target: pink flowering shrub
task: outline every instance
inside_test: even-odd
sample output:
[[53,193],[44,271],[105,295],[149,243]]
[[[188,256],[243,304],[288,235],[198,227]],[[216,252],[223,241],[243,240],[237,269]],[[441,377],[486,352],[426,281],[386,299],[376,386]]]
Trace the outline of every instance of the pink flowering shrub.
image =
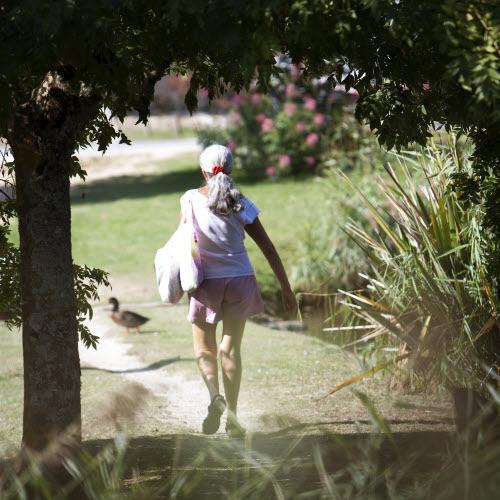
[[287,116],[292,117],[295,113],[296,109],[296,105],[292,103],[288,102],[286,103],[285,103],[283,107],[283,111]]
[[316,133],[311,133],[307,135],[306,140],[307,145],[311,148],[314,148],[317,144],[319,141],[319,135]]
[[285,93],[286,97],[291,98],[293,98],[297,96],[297,86],[294,84],[289,84],[285,86]]
[[316,125],[319,126],[323,125],[325,119],[325,115],[321,113],[316,113],[313,120]]
[[259,94],[255,85],[248,92],[224,100],[228,123],[226,128],[200,131],[201,141],[206,145],[213,143],[227,144],[233,152],[236,168],[249,175],[273,178],[301,173],[318,173],[327,166],[337,164],[335,159],[344,155],[344,147],[358,152],[359,139],[369,134],[355,121],[351,111],[346,108],[355,97],[339,89],[332,90],[320,82],[306,82],[301,79],[301,68],[293,66],[280,75],[280,80],[269,94]]
[[314,111],[316,108],[317,103],[315,99],[311,98],[306,98],[304,102],[304,108],[310,111]]
[[305,161],[308,167],[313,167],[316,163],[316,159],[312,156],[306,156],[305,159]]
[[265,118],[262,122],[261,127],[263,133],[268,133],[270,132],[274,129],[275,125],[275,121],[269,118]]
[[306,128],[306,123],[303,121],[298,121],[295,125],[295,129],[300,132],[302,133],[305,132]]
[[239,123],[241,119],[241,115],[237,112],[235,111],[231,111],[233,112],[229,113],[228,118],[229,122],[234,125]]
[[250,101],[251,103],[256,105],[261,103],[262,99],[261,95],[259,94],[252,94],[250,97]]
[[266,167],[266,174],[271,177],[276,175],[277,171],[275,167],[276,166],[270,166]]
[[266,117],[265,113],[259,113],[255,116],[255,120],[260,123],[262,123],[266,118]]
[[282,167],[289,167],[291,164],[291,160],[290,156],[286,155],[280,155],[278,161],[279,165]]

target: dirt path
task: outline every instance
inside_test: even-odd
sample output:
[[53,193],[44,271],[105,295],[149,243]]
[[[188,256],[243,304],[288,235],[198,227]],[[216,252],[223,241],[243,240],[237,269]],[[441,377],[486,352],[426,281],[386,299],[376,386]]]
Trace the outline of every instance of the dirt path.
[[[115,396],[128,398],[133,402],[135,397],[123,380],[138,384],[148,390],[151,403],[143,413],[139,434],[152,435],[158,433],[200,434],[208,400],[208,393],[200,376],[190,350],[184,350],[181,358],[175,350],[166,356],[160,350],[157,355],[150,355],[158,349],[158,344],[148,344],[155,346],[146,360],[130,354],[133,344],[127,342],[127,337],[117,336],[119,331],[109,318],[109,308],[96,308],[93,320],[88,325],[92,333],[100,337],[97,351],[80,346],[82,367],[91,367],[108,372],[107,378],[114,387],[108,388],[95,381],[96,388],[110,403]],[[317,378],[315,364],[307,365],[301,379],[294,380],[295,375],[292,371],[284,384],[276,386],[272,370],[283,362],[278,353],[271,362],[258,356],[259,370],[248,368],[238,413],[241,419],[252,432],[274,431],[299,428],[312,432],[329,430],[337,433],[370,432],[374,429],[367,410],[353,393],[346,390],[327,400],[315,401],[315,397],[324,394],[331,384],[332,376]],[[438,403],[436,398],[427,399],[422,393],[408,396],[388,393],[382,380],[375,378],[361,382],[355,389],[367,392],[374,401],[382,416],[396,433],[421,430],[443,431],[450,430],[453,425],[450,403]],[[327,363],[336,372],[343,369],[342,379],[356,372],[356,364],[343,353],[327,354],[323,346],[318,346],[318,352],[312,354],[313,359],[319,357],[320,350],[325,357],[319,363]],[[287,333],[281,336],[271,329],[260,333],[270,341],[267,348],[275,353],[294,352],[287,342],[303,346],[308,338],[300,336],[292,339]],[[99,403],[86,401],[86,407],[99,407]],[[247,363],[256,363],[247,355]],[[301,358],[297,356],[298,370]],[[225,433],[222,424],[219,433]],[[148,335],[158,335],[153,330]],[[249,331],[250,336],[257,334]]]
[[187,432],[199,431],[200,423],[205,416],[205,407],[200,405],[198,399],[192,394],[201,394],[206,391],[202,379],[188,379],[178,375],[170,374],[163,370],[147,370],[146,364],[139,358],[127,353],[133,345],[127,344],[126,337],[110,336],[111,329],[116,331],[105,312],[96,312],[92,321],[87,323],[93,334],[100,337],[97,350],[92,348],[88,349],[80,342],[79,349],[82,366],[89,366],[117,374],[132,382],[140,384],[148,389],[156,397],[165,402],[161,406],[169,410],[158,417],[172,427],[183,429]]
[[[104,371],[145,387],[156,401],[154,405],[154,421],[160,421],[162,428],[185,434],[201,433],[201,423],[206,415],[208,400],[208,392],[195,364],[194,357],[190,362],[193,368],[181,374],[165,365],[161,369],[153,368],[145,361],[128,353],[134,346],[127,342],[127,336],[117,336],[117,328],[109,319],[109,308],[95,308],[93,321],[87,321],[87,325],[93,334],[99,337],[98,349],[87,349],[80,341],[79,350],[82,368],[89,367]],[[263,410],[250,394],[246,394],[244,399],[239,406],[239,414],[243,421],[257,422]],[[122,396],[129,397],[127,386],[123,386]],[[174,355],[171,361],[176,362],[180,357]],[[102,393],[107,393],[104,386]],[[145,411],[146,418],[150,414]],[[222,424],[219,432],[223,432]]]
[[[155,404],[145,413],[147,420],[155,419],[164,422],[164,428],[131,434],[128,446],[127,484],[140,483],[160,492],[155,498],[227,498],[232,490],[244,489],[247,482],[262,487],[261,498],[295,498],[301,491],[317,498],[321,474],[339,477],[339,471],[353,471],[357,478],[375,478],[383,485],[387,474],[393,474],[408,462],[406,484],[410,487],[415,479],[438,470],[446,456],[451,424],[442,412],[421,406],[414,410],[397,409],[399,431],[390,439],[367,422],[363,422],[363,412],[353,404],[354,398],[345,393],[341,404],[325,418],[352,424],[321,426],[319,432],[285,421],[282,429],[258,419],[267,406],[248,393],[243,399],[240,413],[250,432],[242,443],[226,439],[222,425],[215,439],[201,435],[200,428],[207,408],[199,402],[207,397],[206,390],[192,359],[192,367],[182,376],[175,373],[175,363],[155,369],[137,357],[127,353],[132,346],[125,337],[116,337],[117,329],[108,316],[110,308],[95,310],[94,318],[88,325],[92,332],[101,337],[97,351],[80,346],[81,365],[94,367],[145,387],[155,395]],[[86,446],[95,452],[112,443],[113,433],[86,441]],[[275,495],[274,488],[278,481],[285,494]],[[311,417],[310,409],[298,415],[306,420]],[[183,484],[188,485],[186,494],[177,495]],[[233,498],[248,498],[246,494],[234,494]],[[330,430],[339,433],[335,439],[331,438]],[[273,486],[269,480],[269,472],[274,475]],[[282,412],[293,413],[290,408],[283,408]],[[120,383],[126,393],[126,384]],[[397,484],[402,482],[398,475]],[[401,427],[408,429],[401,433]]]
[[182,139],[133,141],[131,145],[121,144],[113,144],[104,156],[94,149],[88,149],[80,152],[79,157],[82,168],[87,172],[85,182],[77,176],[71,179],[72,186],[80,185],[84,182],[88,184],[100,180],[131,175],[135,175],[139,172],[143,175],[156,172],[158,168],[156,161],[173,158],[185,154],[199,154],[202,149],[196,138],[186,138]]

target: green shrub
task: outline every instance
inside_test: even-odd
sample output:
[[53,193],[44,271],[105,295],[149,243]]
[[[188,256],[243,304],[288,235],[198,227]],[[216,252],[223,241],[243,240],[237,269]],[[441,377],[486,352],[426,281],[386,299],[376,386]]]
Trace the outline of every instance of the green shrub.
[[268,95],[261,95],[255,88],[249,92],[218,103],[227,109],[228,126],[222,129],[206,129],[199,132],[200,137],[205,146],[214,143],[224,144],[232,150],[236,166],[250,176],[276,178],[281,176],[319,172],[338,158],[343,167],[353,167],[366,149],[366,144],[371,143],[371,136],[367,128],[357,124],[349,105],[356,97],[345,92],[343,87],[333,89],[319,79],[308,83],[302,80],[299,68],[283,63],[281,78],[273,80],[273,87]]
[[[368,270],[368,260],[366,255],[360,247],[356,245],[344,230],[344,226],[351,220],[368,220],[370,215],[368,210],[350,190],[346,182],[332,169],[329,174],[322,179],[325,191],[325,200],[321,205],[321,210],[311,223],[307,226],[301,239],[297,242],[298,248],[298,257],[291,269],[290,276],[295,288],[304,291],[309,291],[320,287],[324,293],[335,293],[340,288],[347,290],[359,289],[363,281],[358,274]],[[384,170],[379,162],[371,164],[367,163],[360,170],[356,170],[353,175],[359,182],[365,192],[370,193],[371,197],[382,200],[380,193],[377,189],[373,179],[377,173]]]
[[[498,296],[486,280],[484,257],[492,243],[481,231],[482,212],[480,207],[461,200],[452,187],[454,172],[470,170],[470,163],[463,157],[456,143],[446,147],[436,147],[432,142],[426,153],[400,156],[399,170],[406,180],[401,183],[391,166],[387,167],[388,181],[381,183],[381,189],[386,199],[386,209],[378,208],[353,184],[376,222],[379,235],[375,238],[360,221],[347,224],[347,229],[371,261],[371,269],[362,293],[344,293],[355,308],[354,312],[370,324],[375,324],[377,335],[388,335],[399,342],[399,355],[410,352],[409,367],[421,382],[431,381],[452,386],[473,387],[485,391],[483,362],[490,368],[499,362]],[[408,164],[424,173],[425,184],[417,186]],[[400,376],[397,383],[405,385],[415,379]]]

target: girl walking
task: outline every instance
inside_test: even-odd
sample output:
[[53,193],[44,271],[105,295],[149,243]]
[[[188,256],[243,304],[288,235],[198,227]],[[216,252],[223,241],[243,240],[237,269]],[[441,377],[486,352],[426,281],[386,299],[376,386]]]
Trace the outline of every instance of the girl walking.
[[[204,434],[214,434],[218,430],[222,414],[228,409],[226,431],[230,437],[242,437],[245,431],[237,419],[237,406],[242,372],[241,345],[246,319],[263,311],[264,305],[244,243],[245,233],[253,239],[263,253],[281,286],[283,306],[290,315],[295,315],[297,304],[279,255],[258,218],[259,209],[236,188],[230,176],[234,164],[230,149],[220,145],[214,145],[205,149],[200,156],[200,165],[206,184],[203,188],[188,190],[181,199],[181,207],[186,207],[191,203],[195,218],[196,229],[202,262],[204,280],[195,292],[189,294],[189,306],[188,319],[192,324],[192,329],[195,358],[210,395],[210,405],[202,427]],[[218,353],[220,358],[225,398],[220,394],[218,377]],[[222,321],[222,339],[217,349],[216,327]]]

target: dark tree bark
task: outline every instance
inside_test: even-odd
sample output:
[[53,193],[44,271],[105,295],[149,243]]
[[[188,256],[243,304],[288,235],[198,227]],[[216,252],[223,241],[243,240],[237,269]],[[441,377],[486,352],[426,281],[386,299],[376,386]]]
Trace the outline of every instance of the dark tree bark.
[[81,441],[80,370],[71,247],[71,223],[69,188],[70,164],[77,132],[99,107],[99,100],[88,88],[71,86],[72,69],[62,66],[47,74],[41,85],[33,92],[29,101],[19,106],[9,125],[8,138],[15,161],[20,238],[24,369],[24,399],[23,444],[32,449],[41,450],[55,437],[69,430],[77,440]]

